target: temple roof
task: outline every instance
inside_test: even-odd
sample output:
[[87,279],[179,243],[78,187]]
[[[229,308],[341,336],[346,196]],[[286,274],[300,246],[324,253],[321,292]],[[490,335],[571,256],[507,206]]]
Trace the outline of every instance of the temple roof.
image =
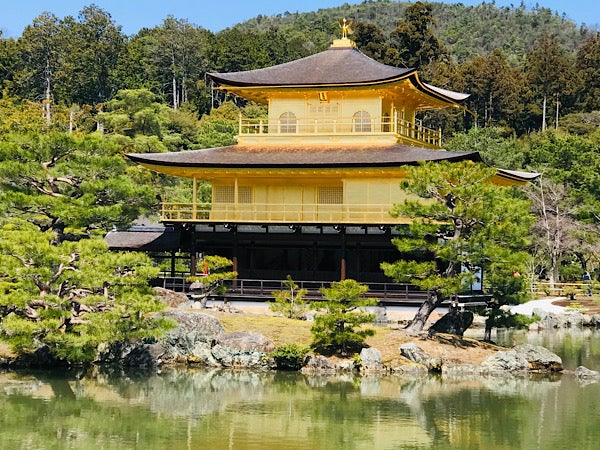
[[478,152],[450,152],[443,150],[435,150],[398,144],[360,145],[292,145],[288,144],[274,145],[240,145],[169,153],[133,154],[126,155],[134,162],[156,166],[212,168],[298,168],[359,167],[386,167],[416,164],[422,161],[458,161],[463,160],[482,161]]
[[411,68],[398,68],[380,63],[365,55],[354,47],[332,47],[322,52],[303,58],[286,63],[265,68],[240,72],[218,73],[208,73],[209,77],[218,83],[236,86],[284,86],[369,84],[403,78],[416,71]]
[[207,73],[208,77],[225,88],[270,88],[281,87],[307,88],[373,86],[409,79],[415,87],[423,92],[447,101],[458,102],[466,99],[469,95],[440,88],[420,82],[415,68],[400,68],[383,64],[365,55],[352,45],[343,46],[332,46],[326,50],[316,54],[286,63],[260,69],[239,72],[217,73]]

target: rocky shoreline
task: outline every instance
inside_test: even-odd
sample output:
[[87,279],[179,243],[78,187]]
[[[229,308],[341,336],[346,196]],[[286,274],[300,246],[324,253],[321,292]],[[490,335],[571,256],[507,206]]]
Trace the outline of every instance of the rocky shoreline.
[[[432,373],[444,375],[468,375],[519,376],[535,373],[551,374],[564,373],[561,358],[543,347],[526,344],[507,349],[467,338],[435,333],[410,338],[405,335],[394,348],[386,348],[385,358],[377,347],[364,348],[358,358],[346,359],[313,355],[307,356],[301,371],[308,374],[356,372],[360,374],[385,373],[416,375],[424,375]],[[97,366],[116,366],[125,369],[153,369],[176,366],[269,370],[277,369],[271,353],[275,348],[274,343],[259,333],[244,331],[228,333],[217,318],[207,313],[174,308],[163,313],[178,325],[159,341],[123,342],[100,348]],[[542,320],[531,327],[532,331],[544,329],[578,327],[600,327],[600,314],[586,315],[575,311],[566,314],[547,313],[542,316]],[[9,369],[37,366],[53,366],[49,356],[41,351],[29,358],[0,358],[0,366]],[[572,373],[580,379],[600,379],[600,373],[581,367]],[[465,348],[463,355],[480,351],[481,362],[476,363],[452,351],[458,348]],[[401,335],[403,330],[395,330],[396,334]]]

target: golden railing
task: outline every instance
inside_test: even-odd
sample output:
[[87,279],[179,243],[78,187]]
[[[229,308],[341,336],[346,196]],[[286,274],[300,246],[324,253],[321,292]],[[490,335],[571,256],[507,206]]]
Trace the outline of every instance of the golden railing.
[[301,118],[269,121],[268,119],[250,119],[239,117],[239,135],[250,135],[254,134],[265,135],[287,136],[300,135],[352,135],[390,134],[432,146],[441,147],[441,131],[428,128],[418,123],[413,123],[403,119],[392,120],[385,117],[358,121],[352,118],[322,119]]
[[387,204],[353,204],[349,205],[333,204],[247,203],[219,203],[211,204],[173,203],[162,203],[161,208],[162,222],[210,222],[255,223],[284,223],[288,224],[301,223],[361,224],[371,223],[384,224],[392,224],[401,223],[401,219],[393,218],[390,214],[393,205]]

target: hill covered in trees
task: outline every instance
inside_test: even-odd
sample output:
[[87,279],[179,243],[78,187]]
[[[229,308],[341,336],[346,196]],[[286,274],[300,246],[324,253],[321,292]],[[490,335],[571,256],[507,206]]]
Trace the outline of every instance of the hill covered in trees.
[[[593,32],[584,25],[579,25],[554,12],[550,9],[539,5],[528,11],[523,1],[519,6],[498,7],[492,2],[488,3],[484,2],[476,6],[431,2],[433,15],[437,20],[436,35],[449,49],[458,63],[479,56],[487,54],[496,49],[503,49],[512,61],[518,64],[541,36],[546,34],[554,36],[559,45],[570,51],[575,51],[583,41]],[[272,27],[292,33],[299,33],[306,37],[307,45],[322,48],[330,44],[331,36],[339,34],[337,24],[341,17],[358,22],[375,25],[385,35],[391,34],[411,3],[386,0],[366,0],[359,4],[346,3],[342,6],[304,13],[293,13],[287,12],[274,16],[266,16],[260,15],[239,25],[245,31],[265,31]]]
[[[340,32],[339,21],[343,16],[353,21],[353,38],[365,54],[392,66],[419,66],[421,78],[439,86],[472,94],[467,106],[476,116],[477,125],[500,125],[521,134],[544,127],[544,104],[548,110],[558,108],[558,115],[599,109],[598,33],[576,24],[543,7],[527,10],[524,6],[499,8],[491,2],[469,7],[459,4],[394,2],[379,0],[303,13],[285,13],[271,17],[260,16],[217,33],[198,27],[185,18],[166,17],[162,25],[144,29],[128,37],[106,11],[94,5],[83,8],[78,17],[58,18],[49,11],[37,17],[17,39],[0,39],[0,90],[2,98],[43,103],[47,120],[70,117],[71,126],[90,127],[120,90],[146,89],[155,95],[158,102],[190,114],[185,120],[181,113],[170,134],[186,135],[181,129],[190,117],[201,117],[225,99],[214,97],[204,81],[206,72],[249,70],[294,60],[325,49]],[[474,125],[474,119],[449,118],[445,116],[427,117],[448,136]],[[188,148],[201,142],[189,136],[179,141],[177,148]]]

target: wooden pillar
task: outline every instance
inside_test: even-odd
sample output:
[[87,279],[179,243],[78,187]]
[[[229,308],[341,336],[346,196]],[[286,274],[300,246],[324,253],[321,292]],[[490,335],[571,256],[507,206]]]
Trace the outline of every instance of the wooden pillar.
[[171,273],[171,277],[175,277],[175,272],[176,262],[175,257],[176,259],[176,253],[177,252],[173,251],[171,253],[171,267],[170,269]]
[[342,253],[341,257],[340,266],[340,280],[342,281],[346,279],[346,262],[347,264],[346,257],[346,236],[345,229],[342,228],[342,230],[340,230],[342,239],[341,253]]
[[190,228],[191,234],[190,260],[190,276],[196,276],[197,272],[197,258],[196,237],[195,226],[192,225]]
[[[233,253],[232,258],[233,268],[232,266],[233,271],[238,272],[238,239],[237,228],[236,226],[233,230]],[[232,283],[233,287],[237,287],[237,279],[234,279]],[[237,187],[236,185],[236,189],[237,191]]]
[[193,180],[193,189],[192,210],[192,220],[197,220],[197,202],[198,186],[197,179],[194,175]]

